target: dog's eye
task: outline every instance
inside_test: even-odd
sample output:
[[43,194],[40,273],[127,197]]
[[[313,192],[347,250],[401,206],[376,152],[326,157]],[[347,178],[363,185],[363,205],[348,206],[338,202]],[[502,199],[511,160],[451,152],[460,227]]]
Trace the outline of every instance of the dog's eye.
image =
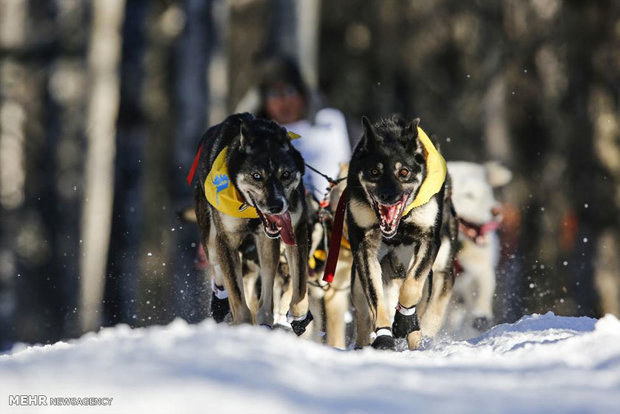
[[409,170],[406,168],[401,168],[398,173],[399,177],[403,178],[407,178],[409,175]]
[[414,156],[415,161],[419,164],[424,164],[426,160],[425,159],[423,155],[419,153],[416,153]]
[[282,173],[282,179],[288,180],[291,176],[291,172],[287,170]]
[[256,172],[252,174],[252,178],[257,181],[260,181],[262,179],[262,175],[260,173]]
[[379,174],[380,173],[378,169],[376,168],[372,168],[370,171],[370,175],[373,177],[377,177]]

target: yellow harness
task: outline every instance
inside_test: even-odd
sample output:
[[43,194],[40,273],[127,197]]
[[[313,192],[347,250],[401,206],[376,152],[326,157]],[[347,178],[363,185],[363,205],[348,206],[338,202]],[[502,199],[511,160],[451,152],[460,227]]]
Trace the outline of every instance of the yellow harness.
[[[246,202],[233,184],[228,173],[226,162],[228,147],[225,147],[217,156],[210,170],[204,183],[204,189],[206,197],[209,203],[219,211],[230,216],[241,218],[257,218],[259,217],[255,208]],[[301,137],[299,135],[289,131],[288,135],[290,139],[296,139]]]
[[411,210],[425,204],[436,194],[440,191],[443,184],[444,184],[447,173],[447,168],[445,160],[436,149],[427,135],[419,126],[418,128],[418,136],[424,148],[426,159],[427,175],[425,179],[422,183],[417,195],[411,204],[404,209],[403,216],[407,215]]
[[[259,218],[255,208],[244,201],[241,195],[234,186],[229,177],[226,162],[228,148],[226,147],[218,154],[204,183],[205,194],[208,202],[218,210],[230,216],[241,218]],[[439,192],[445,180],[447,172],[446,162],[436,149],[425,132],[418,126],[418,136],[424,148],[426,159],[427,175],[421,186],[419,191],[412,203],[403,211],[403,216],[408,214],[412,209],[425,204],[435,195]],[[296,134],[289,132],[291,139],[300,138]]]
[[230,179],[227,168],[226,162],[228,147],[225,147],[217,156],[207,177],[204,183],[204,188],[206,197],[209,203],[218,210],[223,213],[234,217],[245,218],[259,218],[256,209],[245,202],[240,194]]

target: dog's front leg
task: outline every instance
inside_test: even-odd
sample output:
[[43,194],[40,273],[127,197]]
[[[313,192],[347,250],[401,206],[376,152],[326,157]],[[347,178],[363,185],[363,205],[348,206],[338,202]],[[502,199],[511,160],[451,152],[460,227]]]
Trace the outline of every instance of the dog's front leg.
[[480,331],[484,331],[489,328],[493,318],[493,297],[496,286],[495,266],[498,260],[495,256],[499,250],[497,234],[493,233],[487,235],[487,244],[483,245],[476,244],[472,241],[468,240],[464,243],[463,254],[459,256],[459,260],[463,257],[462,262],[463,266],[466,270],[467,276],[470,280],[470,308],[473,319],[473,327]]
[[451,297],[454,284],[453,264],[453,260],[455,249],[454,243],[447,236],[442,238],[441,244],[432,268],[432,288],[429,293],[428,301],[425,309],[420,309],[421,318],[420,323],[421,332],[426,336],[433,337],[439,332],[443,323],[446,309]]
[[416,308],[422,297],[424,285],[431,271],[433,263],[437,254],[437,248],[431,231],[428,235],[422,236],[418,251],[413,259],[399,293],[399,303],[395,314],[393,326],[393,332],[396,337],[407,337],[410,349],[415,349],[419,344],[422,338],[418,317],[416,312]]
[[309,250],[308,241],[308,230],[305,222],[301,220],[295,230],[296,245],[285,245],[285,252],[290,271],[292,290],[292,294],[289,312],[289,319],[291,319],[291,325],[294,331],[298,335],[303,334],[308,324],[312,321],[313,317],[309,311],[309,304],[307,292],[308,270],[308,254]]
[[240,257],[236,246],[231,245],[226,235],[222,234],[218,234],[215,238],[215,245],[217,257],[217,261],[222,275],[225,288],[228,293],[228,299],[231,310],[233,324],[252,323],[251,313],[247,305],[243,289],[243,284]]
[[261,291],[259,301],[259,306],[257,316],[257,324],[272,327],[274,322],[273,315],[273,302],[274,280],[278,265],[280,253],[280,244],[279,239],[271,239],[266,236],[264,232],[260,232],[256,239],[258,254],[260,264],[261,286]]
[[[372,345],[373,347],[381,349],[395,349],[395,344],[390,327],[390,318],[385,305],[384,299],[381,267],[378,258],[378,252],[379,240],[374,240],[378,237],[372,237],[374,232],[367,232],[364,238],[358,243],[352,243],[352,247],[354,260],[354,266],[357,278],[355,283],[360,285],[355,287],[353,294],[357,296],[354,300],[356,307],[363,306],[364,300],[359,299],[360,294],[363,294],[370,318],[370,330],[374,331],[377,336]],[[367,339],[358,337],[358,345],[363,346]],[[364,314],[364,310],[360,309],[360,314]],[[364,331],[368,331],[368,329],[360,328]]]

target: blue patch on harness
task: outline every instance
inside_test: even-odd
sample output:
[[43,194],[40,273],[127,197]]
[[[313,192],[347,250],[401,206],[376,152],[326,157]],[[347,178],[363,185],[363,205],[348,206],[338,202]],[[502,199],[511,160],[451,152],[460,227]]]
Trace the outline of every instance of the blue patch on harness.
[[212,181],[216,188],[216,201],[218,205],[220,203],[218,195],[222,191],[229,187],[229,179],[227,175],[221,174],[213,178]]

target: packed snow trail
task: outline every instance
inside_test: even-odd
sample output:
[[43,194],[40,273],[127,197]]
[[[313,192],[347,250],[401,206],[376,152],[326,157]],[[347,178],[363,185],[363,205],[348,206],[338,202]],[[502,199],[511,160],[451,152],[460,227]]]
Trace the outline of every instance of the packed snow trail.
[[[300,339],[289,333],[248,326],[232,327],[206,321],[196,326],[177,321],[167,326],[132,329],[122,325],[86,335],[78,340],[46,346],[22,347],[0,357],[0,413],[195,413],[223,412],[272,413],[482,413],[620,413],[620,321],[611,315],[601,319],[562,317],[549,314],[528,316],[513,324],[498,325],[482,336],[468,341],[440,341],[422,351],[381,352],[370,349],[359,351],[341,351]],[[15,406],[15,395],[43,395],[47,399],[59,397],[113,397],[111,406]]]

